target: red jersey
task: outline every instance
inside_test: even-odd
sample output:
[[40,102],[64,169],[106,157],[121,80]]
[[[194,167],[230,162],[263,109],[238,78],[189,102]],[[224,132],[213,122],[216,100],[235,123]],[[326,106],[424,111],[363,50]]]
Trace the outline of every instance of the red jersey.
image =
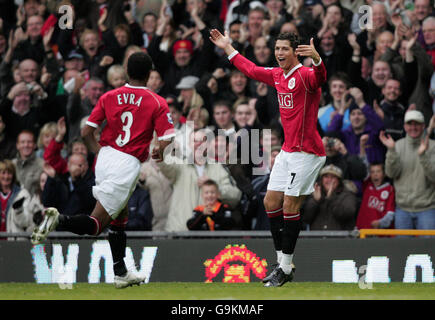
[[133,156],[144,162],[148,157],[150,144],[153,138],[153,132],[156,131],[159,140],[167,139],[175,136],[174,128],[172,122],[169,109],[165,99],[145,87],[137,87],[127,84],[124,86],[110,91],[106,93],[99,99],[90,116],[86,124],[95,128],[102,124],[105,119],[107,123],[104,127],[99,142],[101,146],[109,146],[115,149]]
[[284,134],[284,143],[282,149],[287,152],[304,152],[322,156],[326,155],[322,141],[317,129],[318,108],[321,96],[321,86],[326,80],[326,69],[322,60],[319,65],[312,68],[305,67],[300,64],[296,66],[287,74],[279,67],[270,68],[260,67],[257,66],[237,52],[229,56],[229,61],[248,77],[265,83],[276,88],[278,97],[279,107]]
[[370,180],[366,180],[363,185],[363,196],[356,223],[356,227],[359,229],[363,229],[372,228],[371,223],[372,221],[381,219],[383,217],[389,212],[395,212],[395,195],[394,188],[391,184],[387,182],[376,188]]

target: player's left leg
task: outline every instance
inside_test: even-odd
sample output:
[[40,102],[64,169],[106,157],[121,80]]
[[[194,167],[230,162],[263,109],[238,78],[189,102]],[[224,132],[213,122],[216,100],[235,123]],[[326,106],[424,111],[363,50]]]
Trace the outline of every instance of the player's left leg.
[[282,236],[283,248],[283,252],[281,261],[280,266],[284,273],[288,275],[291,273],[293,266],[293,255],[296,244],[302,225],[300,217],[300,209],[306,197],[307,196],[303,195],[298,197],[285,195],[284,198],[283,212],[284,223]]
[[60,231],[68,231],[80,235],[92,235],[96,236],[100,234],[105,227],[113,220],[98,200],[91,215],[82,214],[71,216],[59,214],[58,209],[50,207],[45,210],[43,221],[36,227],[31,236],[31,242],[36,245],[41,243],[47,237],[50,232],[55,230]]
[[111,249],[113,260],[113,264],[114,272],[115,276],[122,276],[126,274],[127,270],[124,261],[126,246],[126,241],[127,239],[125,231],[127,221],[128,217],[128,211],[127,206],[121,211],[118,217],[111,222],[109,227],[109,231],[108,238]]
[[135,274],[127,269],[124,261],[125,255],[127,238],[125,230],[128,219],[128,208],[126,205],[119,214],[110,224],[108,237],[113,260],[113,267],[115,276],[114,279],[115,287],[119,289],[134,285],[138,285],[146,280],[145,278]]

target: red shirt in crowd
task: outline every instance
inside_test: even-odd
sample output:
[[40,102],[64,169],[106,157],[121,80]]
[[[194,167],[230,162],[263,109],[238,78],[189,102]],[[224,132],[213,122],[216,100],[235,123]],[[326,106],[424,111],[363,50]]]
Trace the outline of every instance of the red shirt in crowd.
[[[371,180],[366,180],[363,185],[363,196],[357,219],[356,226],[359,229],[374,228],[370,225],[372,221],[381,219],[383,217],[389,212],[395,212],[395,196],[394,187],[388,182],[385,183],[377,187],[375,187]],[[389,227],[393,229],[393,226]]]

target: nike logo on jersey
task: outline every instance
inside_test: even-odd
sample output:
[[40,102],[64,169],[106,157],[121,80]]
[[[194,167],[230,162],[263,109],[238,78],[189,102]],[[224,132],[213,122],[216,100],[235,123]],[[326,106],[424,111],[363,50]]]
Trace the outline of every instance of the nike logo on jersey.
[[280,83],[279,82],[275,82],[276,85]]

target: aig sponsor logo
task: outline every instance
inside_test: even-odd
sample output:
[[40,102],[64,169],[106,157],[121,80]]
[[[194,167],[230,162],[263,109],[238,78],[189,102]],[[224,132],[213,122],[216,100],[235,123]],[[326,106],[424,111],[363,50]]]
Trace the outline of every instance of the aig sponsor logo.
[[293,98],[292,93],[278,93],[278,98],[279,106],[280,108],[289,109],[293,109]]

